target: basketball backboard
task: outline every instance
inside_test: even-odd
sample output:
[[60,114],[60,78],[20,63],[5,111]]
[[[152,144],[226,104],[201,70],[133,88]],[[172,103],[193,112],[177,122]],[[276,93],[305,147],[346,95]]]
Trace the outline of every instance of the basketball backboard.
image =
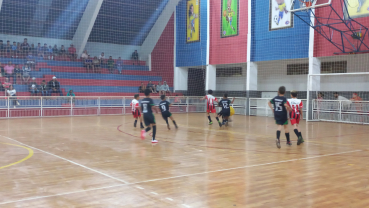
[[291,5],[290,12],[307,11],[310,9],[315,8],[321,7],[328,6],[331,4],[332,0],[289,0],[291,1]]

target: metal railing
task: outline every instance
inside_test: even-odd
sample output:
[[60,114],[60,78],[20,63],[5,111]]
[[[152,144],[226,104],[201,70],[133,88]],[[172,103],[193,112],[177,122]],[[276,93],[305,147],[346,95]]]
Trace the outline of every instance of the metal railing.
[[[33,96],[18,96],[14,97],[0,97],[0,118],[11,118],[34,117],[47,117],[70,116],[87,116],[110,115],[120,115],[131,114],[132,110],[130,104],[133,98],[132,96],[113,96],[109,97],[97,96],[96,97],[90,96],[65,97],[49,96],[45,97]],[[187,113],[206,112],[206,100],[199,100],[203,97],[177,97],[169,96],[165,99],[173,104],[169,110],[173,113]],[[246,115],[246,98],[237,98],[233,105],[236,114]],[[159,97],[151,96],[157,106],[161,101]]]
[[365,101],[353,102],[349,100],[321,100],[314,99],[312,102],[312,121],[324,121],[337,122],[348,123],[365,124],[369,124],[369,101]]
[[[268,105],[268,102],[273,98],[249,98],[249,115],[252,116],[261,116],[272,117],[274,116],[272,111],[271,110]],[[306,99],[302,99],[303,105],[303,119],[306,119]]]

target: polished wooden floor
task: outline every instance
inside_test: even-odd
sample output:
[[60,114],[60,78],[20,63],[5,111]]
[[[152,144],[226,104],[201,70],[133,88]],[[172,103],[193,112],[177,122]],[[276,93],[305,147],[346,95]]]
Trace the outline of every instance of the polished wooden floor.
[[180,129],[168,131],[161,118],[157,115],[159,144],[152,145],[149,138],[143,141],[139,138],[141,130],[133,128],[131,116],[118,116],[46,118],[0,120],[0,207],[64,207],[94,207],[98,208],[115,207],[135,207],[160,208],[173,207],[194,208],[263,207],[267,208],[284,207],[299,208],[310,207],[329,208],[333,207],[352,208],[360,208],[369,207],[369,126],[320,122],[302,123],[302,132],[306,142],[300,146],[296,146],[296,137],[290,127],[293,146],[286,146],[284,142],[281,149],[277,149],[274,141],[275,127],[273,118],[238,116],[234,116],[230,127],[219,129],[219,125],[208,126],[205,114],[174,114]]

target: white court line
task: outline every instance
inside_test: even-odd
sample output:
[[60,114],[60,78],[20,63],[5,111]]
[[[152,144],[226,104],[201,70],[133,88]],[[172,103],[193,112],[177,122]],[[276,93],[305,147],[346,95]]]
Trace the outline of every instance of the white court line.
[[114,177],[102,172],[88,167],[73,161],[67,159],[51,153],[45,151],[31,146],[23,143],[11,138],[0,135],[1,136],[7,139],[11,140],[20,144],[24,146],[26,146],[32,149],[38,150],[39,151],[45,153],[63,160],[71,163],[89,170],[94,172],[105,176],[123,183],[128,184],[130,184],[129,183],[121,179]]
[[155,192],[150,192],[155,195],[159,195],[159,194]]
[[174,200],[170,198],[165,198],[170,201],[174,201]]
[[135,188],[141,189],[141,190],[145,188],[143,188],[138,186]]
[[[311,157],[302,158],[287,160],[268,163],[259,164],[246,166],[232,168],[226,169],[222,169],[213,171],[203,172],[191,174],[176,176],[164,178],[155,179],[143,181],[132,183],[128,183],[110,186],[98,188],[84,190],[72,192],[68,192],[59,194],[42,196],[36,197],[27,198],[19,200],[3,202],[0,202],[0,205],[14,203],[32,200],[38,199],[49,198],[51,197],[67,195],[75,193],[79,193],[97,190],[113,188],[114,187],[119,187],[128,185],[132,185],[146,183],[155,181],[159,181],[177,178],[194,176],[197,175],[206,174],[210,173],[221,172],[246,168],[263,166],[290,162],[294,161],[305,160],[324,157],[338,155],[350,153],[364,151],[362,150],[352,150],[354,151],[349,151],[337,153],[322,155],[315,156]],[[139,187],[138,185],[137,188]]]
[[187,208],[190,208],[190,206],[185,204],[183,204],[181,205]]

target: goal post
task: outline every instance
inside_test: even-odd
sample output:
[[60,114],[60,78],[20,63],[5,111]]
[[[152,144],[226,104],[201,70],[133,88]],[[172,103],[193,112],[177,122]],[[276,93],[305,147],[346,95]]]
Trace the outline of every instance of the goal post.
[[308,75],[307,90],[307,121],[324,121],[361,124],[369,124],[369,72],[358,72],[356,73],[338,73],[316,74],[312,74]]

